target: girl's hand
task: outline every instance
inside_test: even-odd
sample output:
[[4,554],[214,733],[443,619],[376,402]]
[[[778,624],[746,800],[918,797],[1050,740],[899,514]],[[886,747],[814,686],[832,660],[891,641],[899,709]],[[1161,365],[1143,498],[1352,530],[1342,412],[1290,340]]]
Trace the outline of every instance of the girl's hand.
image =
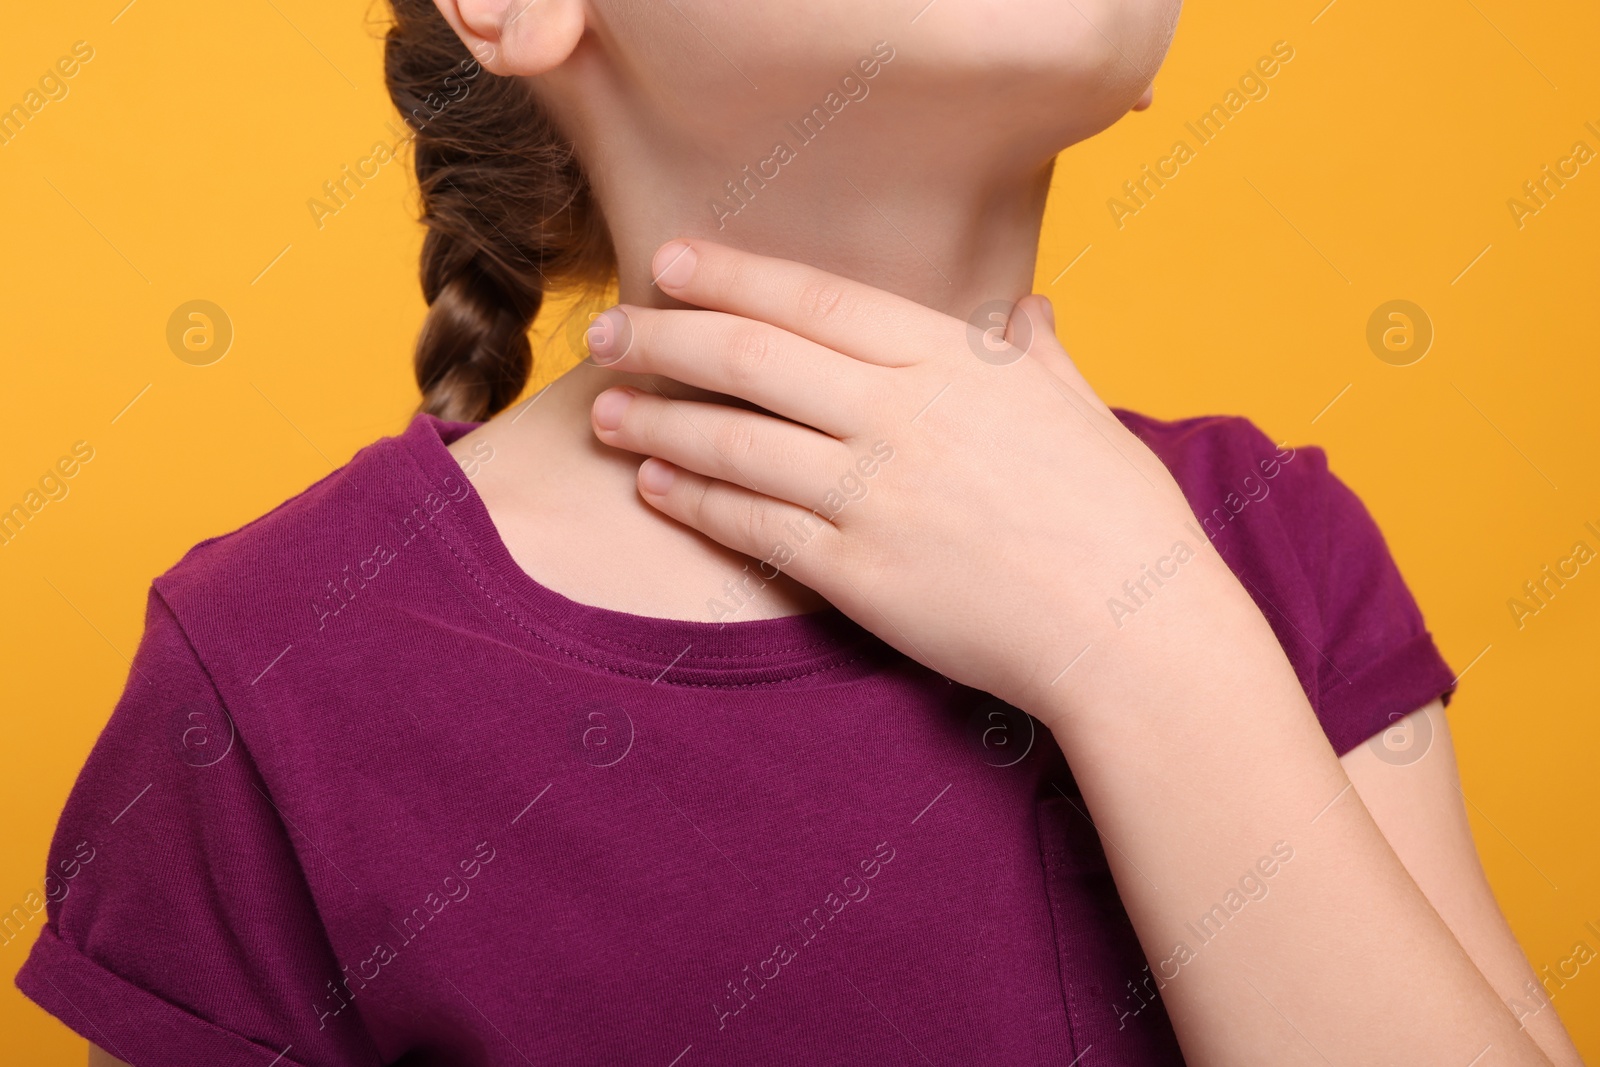
[[674,380],[753,403],[771,414],[718,404],[677,400],[633,388],[606,390],[593,405],[594,430],[604,443],[645,455],[637,485],[648,503],[690,527],[807,585],[890,645],[946,676],[1039,714],[1079,688],[1111,661],[1157,656],[1153,640],[1128,641],[1130,632],[1154,635],[1154,621],[1134,627],[1107,607],[1131,580],[1158,602],[1165,585],[1186,582],[1225,596],[1246,597],[1197,527],[1182,493],[1160,461],[1109,412],[1057,341],[1044,298],[1026,297],[1008,320],[1003,303],[978,327],[882,291],[807,267],[697,240],[664,245],[653,264],[662,292],[702,310],[663,310],[621,305],[597,319],[588,336],[596,363]]
[[[1139,941],[1152,951],[1189,942],[1194,923],[1266,846],[1292,845],[1296,871],[1223,943],[1160,992],[1188,1063],[1414,1063],[1551,1065],[1487,981],[1483,946],[1506,934],[1475,913],[1459,940],[1393,850],[1347,777],[1271,627],[1201,532],[1169,472],[1097,399],[1049,331],[1043,301],[1031,296],[991,334],[897,297],[807,268],[698,241],[664,247],[654,264],[663,292],[708,310],[613,309],[594,337],[597,359],[749,401],[775,414],[641,393],[621,404],[618,389],[597,396],[592,417],[602,441],[653,457],[640,468],[639,487],[651,505],[733,549],[777,564],[893,646],[953,679],[1011,702],[1050,728],[1078,784]],[[1452,898],[1473,865],[1442,866],[1439,842],[1428,836],[1428,865]],[[1128,596],[1125,582],[1142,590],[1135,618],[1112,619],[1107,600]],[[1419,810],[1447,811],[1455,799],[1432,792]],[[1497,965],[1503,990],[1531,974]],[[1395,841],[1420,841],[1416,824]],[[1445,820],[1465,835],[1464,814]]]

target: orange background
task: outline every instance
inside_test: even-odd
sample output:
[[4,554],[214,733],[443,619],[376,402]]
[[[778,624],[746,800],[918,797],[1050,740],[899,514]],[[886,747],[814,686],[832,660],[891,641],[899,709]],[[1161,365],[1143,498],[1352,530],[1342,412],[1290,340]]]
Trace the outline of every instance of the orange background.
[[[1186,11],[1152,108],[1062,157],[1039,265],[1037,288],[1056,299],[1063,338],[1108,402],[1160,415],[1246,413],[1276,439],[1319,444],[1377,517],[1452,666],[1469,669],[1451,711],[1473,827],[1495,890],[1535,968],[1559,964],[1580,941],[1600,952],[1600,866],[1592,655],[1600,629],[1600,565],[1589,565],[1519,630],[1506,602],[1581,539],[1600,550],[1595,414],[1600,160],[1590,162],[1520,228],[1506,202],[1581,141],[1600,152],[1599,9],[1572,1],[1538,6],[1503,0],[1424,0],[1416,4],[1246,0]],[[0,912],[41,889],[48,838],[74,776],[122,688],[140,632],[147,584],[198,539],[238,527],[345,461],[360,445],[403,428],[416,397],[408,355],[423,310],[414,273],[421,240],[407,160],[389,164],[318,230],[306,201],[394,133],[381,75],[379,5],[283,0],[221,4],[96,0],[79,5],[12,5],[0,38],[0,108],[18,102],[80,40],[95,54],[0,152],[7,239],[0,280],[7,418],[0,422],[0,507],[16,503],[81,439],[95,455],[0,553],[5,710],[0,763]],[[1279,40],[1295,57],[1119,229],[1106,203],[1181,138]],[[0,1023],[8,1063],[82,1064],[84,1044],[11,987],[39,920],[0,948]],[[1365,339],[1372,311],[1395,298],[1420,305],[1437,332],[1426,358],[1402,367],[1378,359]],[[176,359],[165,338],[173,309],[198,298],[223,308],[236,334],[224,359],[202,367]],[[1600,965],[1590,964],[1554,1000],[1584,1053],[1600,1063]],[[574,360],[550,314],[536,328],[540,384]]]

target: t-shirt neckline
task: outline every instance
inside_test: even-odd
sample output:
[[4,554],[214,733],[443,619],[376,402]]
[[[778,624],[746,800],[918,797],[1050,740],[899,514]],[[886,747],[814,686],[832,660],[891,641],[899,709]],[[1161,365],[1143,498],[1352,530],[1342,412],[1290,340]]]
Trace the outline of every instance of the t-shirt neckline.
[[816,612],[772,618],[706,622],[644,616],[578,602],[535,581],[512,557],[483,501],[447,446],[482,423],[445,420],[428,413],[418,413],[400,438],[429,488],[450,500],[435,518],[443,538],[476,585],[519,627],[543,646],[602,670],[674,686],[715,687],[778,686],[806,679],[840,681],[871,672],[896,653],[832,604]]

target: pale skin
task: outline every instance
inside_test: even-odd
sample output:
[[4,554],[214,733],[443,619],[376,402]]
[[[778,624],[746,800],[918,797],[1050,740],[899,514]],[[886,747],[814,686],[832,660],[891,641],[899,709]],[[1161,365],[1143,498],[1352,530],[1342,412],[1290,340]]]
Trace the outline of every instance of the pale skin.
[[[1112,415],[1056,339],[1053,311],[1030,292],[1046,188],[1055,153],[1145,103],[1178,10],[1174,0],[1087,3],[942,1],[912,25],[898,4],[837,0],[802,5],[713,2],[680,5],[761,88],[725,67],[671,5],[595,0],[438,0],[464,42],[496,74],[529,78],[578,143],[616,237],[622,302],[590,336],[596,358],[452,445],[460,459],[486,441],[496,457],[470,475],[515,558],[539,582],[582,602],[659,617],[707,619],[707,602],[772,554],[784,519],[805,514],[875,440],[893,443],[895,460],[740,609],[739,619],[786,615],[832,603],[908,657],[1029,711],[1054,733],[1102,835],[1121,897],[1152,963],[1169,957],[1182,929],[1279,839],[1295,849],[1266,902],[1166,985],[1161,993],[1189,1064],[1308,1064],[1581,1065],[1553,1007],[1518,1018],[1509,1006],[1538,981],[1498,908],[1473,847],[1446,718],[1437,701],[1413,713],[1431,721],[1433,744],[1419,761],[1393,766],[1364,745],[1336,757],[1268,624],[1206,539],[1185,532],[1193,517],[1167,470]],[[893,40],[898,53],[859,104],[733,222],[720,229],[706,201],[878,40]],[[1112,627],[1104,600],[1180,539],[1199,551],[1127,627]],[[1013,301],[1011,363],[976,359],[966,318],[994,298]],[[91,1064],[120,1062],[95,1048]]]

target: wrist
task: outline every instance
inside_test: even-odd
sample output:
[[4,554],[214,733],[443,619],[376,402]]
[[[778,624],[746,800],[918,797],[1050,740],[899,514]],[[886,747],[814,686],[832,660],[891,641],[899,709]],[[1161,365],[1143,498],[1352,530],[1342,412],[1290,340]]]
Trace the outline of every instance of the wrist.
[[1243,586],[1208,541],[1175,571],[1170,565],[1142,582],[1129,582],[1110,597],[1096,624],[1083,633],[1077,648],[1065,650],[1055,671],[1040,670],[1020,705],[1054,732],[1096,728],[1102,722],[1126,729],[1130,711],[1181,715],[1197,695],[1258,688],[1265,683],[1298,682],[1275,634]]

